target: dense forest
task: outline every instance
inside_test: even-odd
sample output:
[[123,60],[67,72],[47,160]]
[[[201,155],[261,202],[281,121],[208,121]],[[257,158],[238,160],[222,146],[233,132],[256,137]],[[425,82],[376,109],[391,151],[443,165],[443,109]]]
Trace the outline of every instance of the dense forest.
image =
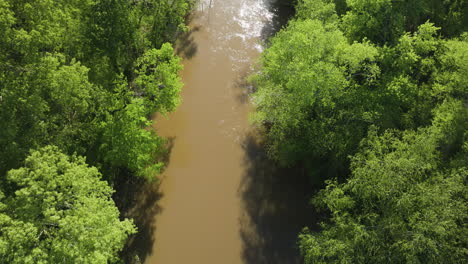
[[257,89],[253,96],[256,109],[252,119],[264,134],[269,156],[283,166],[303,166],[312,182],[322,189],[313,195],[312,204],[322,211],[324,216],[319,231],[306,229],[299,235],[299,247],[306,263],[466,263],[468,259],[468,192],[467,186],[468,166],[468,32],[467,3],[463,1],[444,1],[422,0],[413,1],[315,0],[298,0],[296,7],[296,16],[271,41],[261,58],[259,72],[252,77]]
[[[286,26],[270,39],[259,61],[258,70],[249,80],[254,85],[252,122],[262,136],[270,158],[282,167],[302,167],[317,191],[311,191],[311,203],[321,217],[319,230],[305,228],[298,236],[298,246],[306,264],[321,263],[468,263],[468,15],[468,2],[461,0],[420,0],[406,1],[382,0],[295,0],[296,13]],[[163,170],[167,140],[157,135],[150,118],[155,113],[165,115],[175,110],[181,101],[179,94],[183,84],[179,75],[182,65],[172,46],[179,33],[187,31],[186,19],[195,0],[0,0],[0,263],[122,263],[119,253],[129,237],[138,231],[133,221],[122,217],[112,196],[117,182],[131,179],[152,180]]]
[[175,109],[180,102],[179,94],[182,84],[178,74],[181,68],[180,59],[175,56],[171,45],[178,33],[186,30],[185,17],[193,4],[191,0],[146,0],[142,1],[116,0],[0,0],[0,263],[118,263],[118,255],[129,235],[137,231],[130,219],[120,219],[118,210],[111,196],[114,191],[111,186],[122,178],[135,177],[153,179],[163,166],[160,157],[164,151],[165,141],[152,130],[150,115],[154,113],[165,114]]

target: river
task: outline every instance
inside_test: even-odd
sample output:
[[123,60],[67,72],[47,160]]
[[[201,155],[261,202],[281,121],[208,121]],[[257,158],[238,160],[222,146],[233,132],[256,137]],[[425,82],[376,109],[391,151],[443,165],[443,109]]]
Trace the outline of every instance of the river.
[[167,160],[167,167],[163,173],[158,187],[141,190],[144,205],[134,208],[133,213],[141,213],[136,219],[140,234],[132,240],[134,250],[138,253],[141,261],[147,264],[225,264],[300,263],[296,242],[297,233],[312,220],[308,208],[308,184],[299,171],[277,169],[267,158],[261,147],[257,144],[248,121],[250,87],[244,78],[251,73],[265,41],[287,18],[283,12],[290,13],[290,9],[284,9],[273,0],[203,0],[192,14],[189,26],[191,30],[179,39],[176,46],[177,53],[183,58],[184,69],[181,74],[185,85],[182,92],[182,103],[178,109],[167,117],[156,116],[155,124],[158,134],[169,139],[170,151]]

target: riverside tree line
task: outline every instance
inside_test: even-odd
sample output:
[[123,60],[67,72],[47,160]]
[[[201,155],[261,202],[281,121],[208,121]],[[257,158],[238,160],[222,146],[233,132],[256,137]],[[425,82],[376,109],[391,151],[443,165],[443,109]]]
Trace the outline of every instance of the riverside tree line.
[[[419,0],[409,1],[377,0],[297,0],[295,17],[273,38],[261,58],[259,72],[251,78],[257,89],[253,96],[255,108],[252,119],[263,134],[270,158],[283,166],[303,166],[312,182],[323,189],[313,195],[312,203],[325,212],[319,232],[305,229],[297,238],[305,263],[465,263],[468,258],[467,168],[468,160],[468,43],[466,1]],[[121,218],[112,198],[112,184],[124,177],[154,178],[162,168],[165,141],[151,127],[150,114],[165,114],[175,109],[180,102],[180,60],[174,54],[171,44],[178,32],[186,31],[185,18],[193,3],[186,0],[0,0],[0,263],[119,263],[118,254],[128,237],[137,231],[131,220]]]
[[252,97],[256,108],[252,120],[263,132],[270,157],[284,166],[301,166],[305,168],[312,182],[323,188],[311,199],[314,206],[325,211],[319,231],[304,229],[297,240],[306,264],[319,263],[466,263],[468,259],[468,191],[467,186],[468,162],[468,21],[466,1],[415,0],[411,1],[376,0],[299,0],[296,4],[296,16],[271,41],[260,60],[260,70],[252,79],[258,89]]
[[185,30],[185,16],[192,6],[192,0],[0,0],[0,263],[119,263],[118,255],[129,235],[137,231],[131,220],[119,218],[119,212],[111,196],[114,191],[111,186],[122,177],[154,178],[163,165],[158,159],[164,151],[164,142],[151,127],[150,115],[156,112],[162,114],[173,111],[180,102],[179,94],[182,84],[178,73],[181,68],[180,59],[175,56],[171,45],[177,33]]

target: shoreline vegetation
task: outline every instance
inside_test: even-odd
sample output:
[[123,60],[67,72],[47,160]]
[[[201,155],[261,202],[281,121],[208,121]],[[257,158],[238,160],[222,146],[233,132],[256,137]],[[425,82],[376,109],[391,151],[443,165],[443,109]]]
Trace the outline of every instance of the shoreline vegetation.
[[299,0],[296,4],[296,15],[289,24],[274,36],[260,59],[258,73],[251,77],[256,89],[253,95],[254,110],[252,121],[263,133],[270,158],[285,167],[303,166],[313,185],[322,189],[317,193],[311,193],[314,210],[323,211],[321,220],[310,225],[321,223],[319,231],[304,229],[298,238],[298,244],[305,263],[462,263],[468,260],[467,211],[468,139],[468,66],[468,42],[466,4],[456,1],[421,1]]
[[179,94],[182,84],[179,73],[182,67],[171,45],[179,33],[187,30],[184,20],[194,5],[193,0],[146,0],[142,1],[114,0],[33,1],[25,0],[0,0],[0,256],[1,263],[119,263],[119,253],[130,235],[138,232],[132,220],[121,218],[112,197],[114,186],[121,182],[154,181],[162,168],[167,140],[159,137],[151,125],[150,116],[155,113],[165,114],[175,110],[180,102]]
[[[413,1],[369,0],[278,0],[283,4],[296,6],[296,13],[282,29],[270,38],[258,64],[258,72],[248,79],[256,89],[251,96],[254,109],[251,115],[252,123],[259,131],[267,159],[285,170],[299,168],[315,189],[309,191],[316,222],[298,234],[297,245],[305,264],[320,263],[464,263],[468,261],[468,140],[468,19],[466,1],[417,0]],[[136,232],[145,231],[149,217],[132,220],[133,197],[142,203],[136,209],[153,213],[162,194],[158,191],[157,175],[163,170],[173,142],[157,135],[150,118],[154,113],[165,115],[175,110],[181,101],[179,94],[183,85],[179,75],[182,65],[172,46],[178,35],[188,30],[186,20],[195,4],[193,0],[0,0],[0,263],[141,263],[134,240]],[[283,172],[277,177],[295,177]]]

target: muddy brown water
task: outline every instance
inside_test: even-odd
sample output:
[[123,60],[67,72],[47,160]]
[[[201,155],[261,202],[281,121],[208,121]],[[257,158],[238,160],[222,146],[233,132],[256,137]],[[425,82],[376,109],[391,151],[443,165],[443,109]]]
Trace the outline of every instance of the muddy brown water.
[[140,189],[140,205],[135,207],[129,215],[135,217],[140,233],[132,239],[130,248],[137,253],[141,261],[147,264],[224,264],[301,263],[296,243],[296,237],[301,228],[309,224],[312,218],[307,202],[310,194],[309,187],[300,170],[279,170],[267,158],[262,148],[257,144],[248,121],[250,87],[244,78],[252,72],[252,66],[262,50],[262,44],[282,22],[277,19],[281,9],[274,0],[206,0],[199,3],[190,23],[190,32],[180,38],[177,45],[177,52],[183,59],[184,69],[181,74],[185,85],[182,92],[182,103],[178,109],[167,117],[155,117],[155,127],[160,135],[170,139],[171,146],[166,169],[160,177],[160,185]]

